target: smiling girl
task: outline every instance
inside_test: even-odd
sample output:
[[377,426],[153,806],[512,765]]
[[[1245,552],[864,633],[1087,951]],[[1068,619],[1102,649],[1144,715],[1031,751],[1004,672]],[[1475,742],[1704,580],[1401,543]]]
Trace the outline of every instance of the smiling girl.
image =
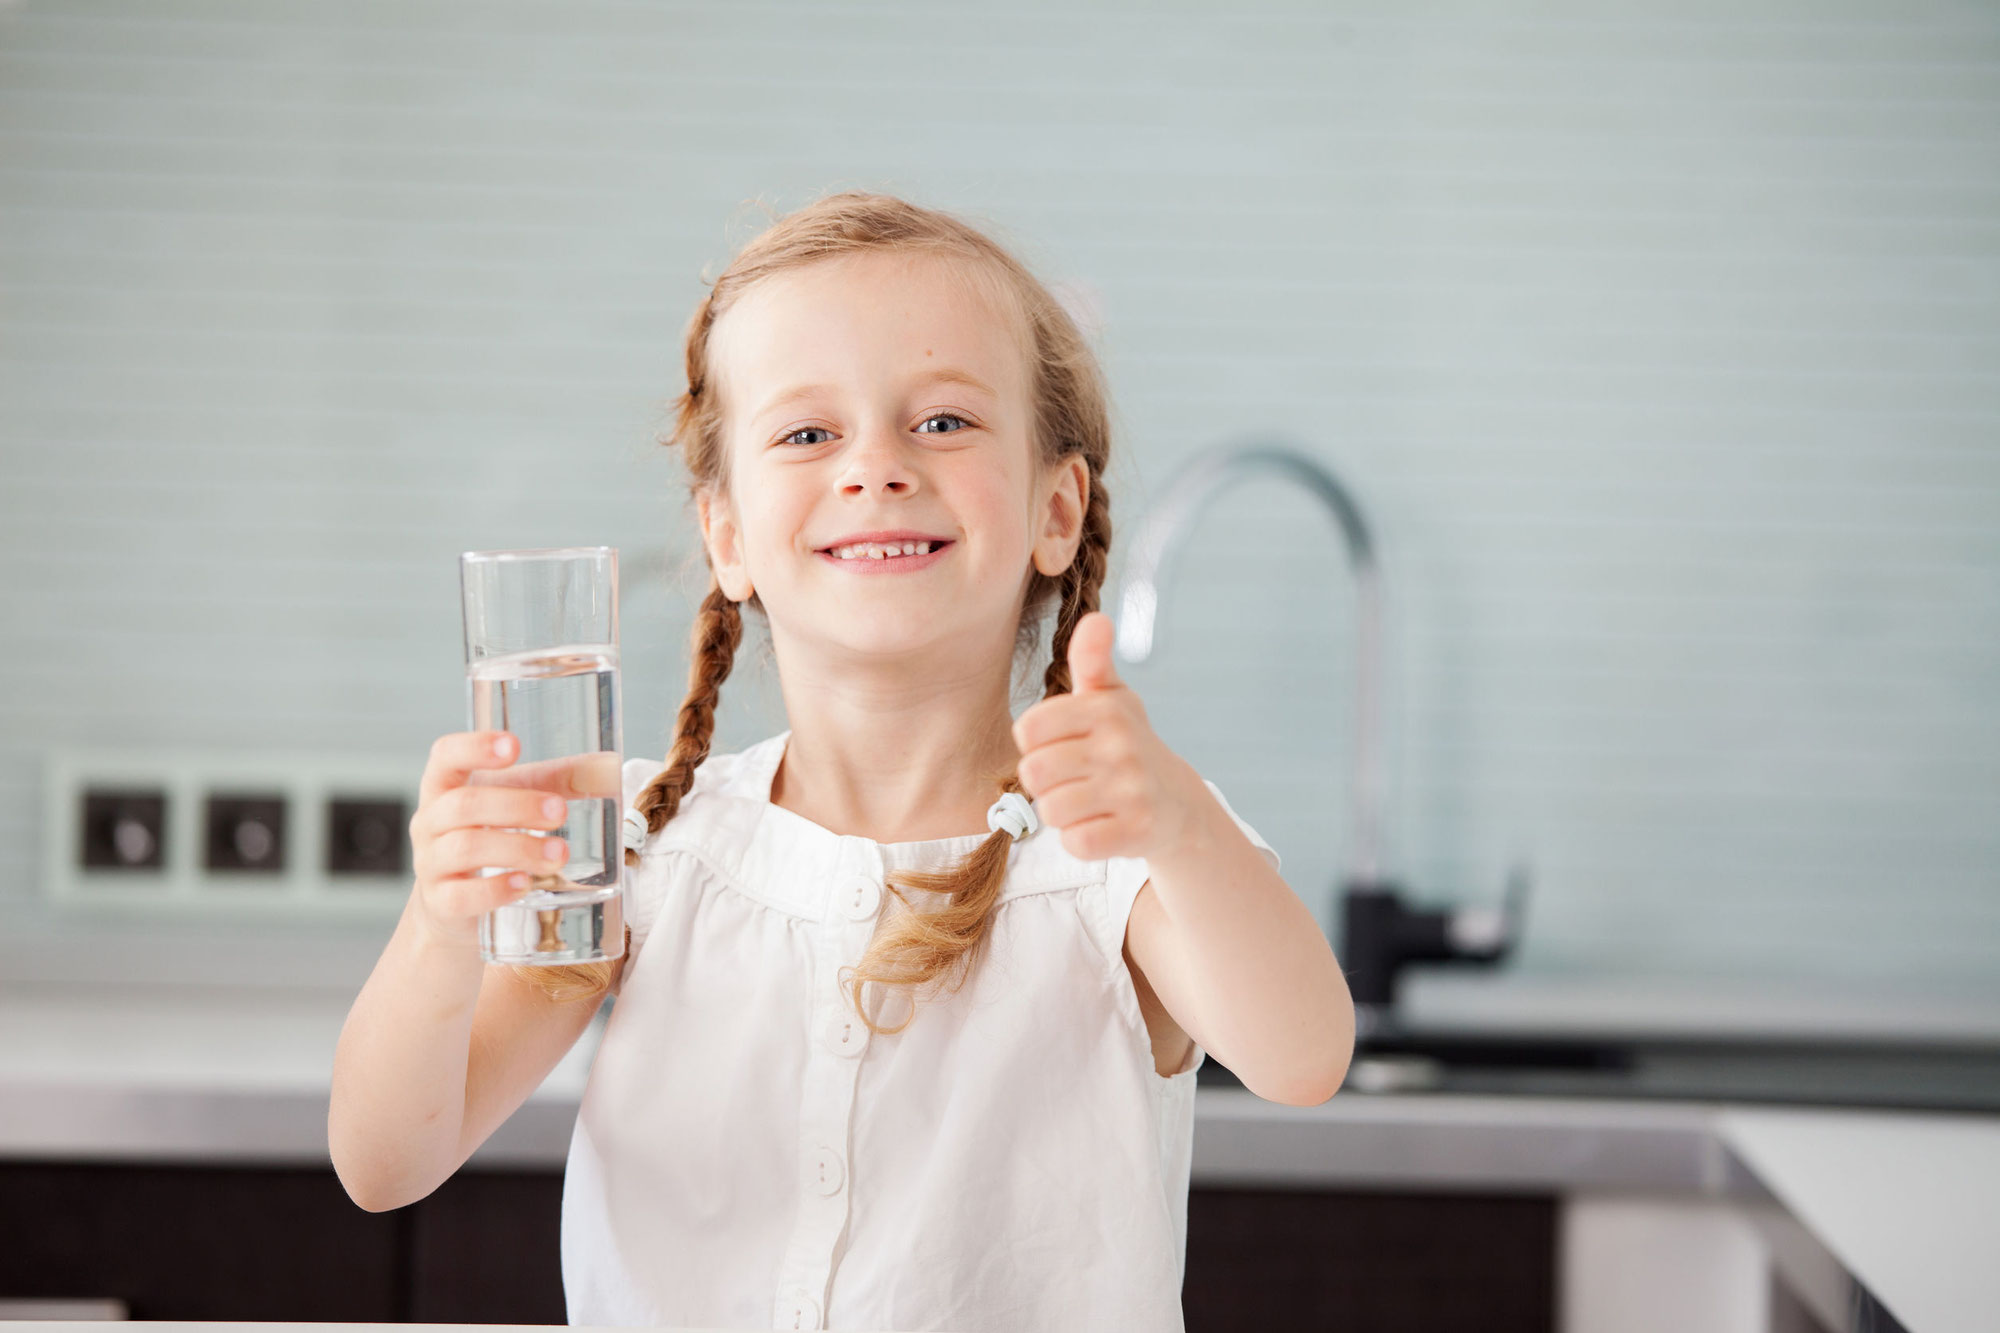
[[[691,676],[666,760],[625,763],[630,919],[624,957],[584,968],[483,968],[476,950],[477,915],[512,896],[479,866],[537,867],[538,792],[466,780],[512,761],[505,733],[458,733],[437,742],[414,821],[418,891],[342,1034],[329,1130],[337,1170],[363,1207],[394,1207],[434,1190],[527,1097],[615,992],[570,1146],[561,1251],[571,1323],[864,1329],[1178,1329],[1196,1069],[1211,1052],[1260,1097],[1304,1106],[1334,1095],[1352,1049],[1352,1008],[1337,960],[1267,844],[1156,732],[1111,663],[1111,620],[1095,609],[1109,554],[1109,416],[1095,359],[1061,304],[1005,250],[957,218],[882,195],[844,192],[783,218],[736,256],[691,319],[676,430],[712,580],[695,622]],[[749,608],[768,627],[789,729],[734,754],[709,754],[715,708]],[[1045,618],[1054,623],[1038,701],[1014,716],[1016,668],[1034,663]]]

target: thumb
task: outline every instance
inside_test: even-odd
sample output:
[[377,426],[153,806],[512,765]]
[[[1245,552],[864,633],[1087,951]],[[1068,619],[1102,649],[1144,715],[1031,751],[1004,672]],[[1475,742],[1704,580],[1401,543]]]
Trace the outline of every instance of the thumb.
[[1115,633],[1113,620],[1102,611],[1091,611],[1081,618],[1073,629],[1066,653],[1074,692],[1116,688],[1121,685],[1113,666],[1112,649]]

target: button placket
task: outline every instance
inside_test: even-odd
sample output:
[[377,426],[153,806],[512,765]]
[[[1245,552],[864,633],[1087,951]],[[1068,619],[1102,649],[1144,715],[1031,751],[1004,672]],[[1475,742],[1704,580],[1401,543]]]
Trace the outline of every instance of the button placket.
[[[779,1298],[774,1311],[775,1328],[817,1327],[833,1272],[833,1259],[849,1214],[851,1169],[846,1156],[860,1061],[873,1035],[854,1008],[841,981],[842,971],[858,964],[872,935],[884,892],[879,868],[872,873],[855,862],[835,876],[816,935],[817,974],[824,979],[812,1001],[817,1041],[808,1056],[800,1118],[800,1191],[796,1221],[780,1270]],[[879,866],[879,853],[869,846],[867,859]]]

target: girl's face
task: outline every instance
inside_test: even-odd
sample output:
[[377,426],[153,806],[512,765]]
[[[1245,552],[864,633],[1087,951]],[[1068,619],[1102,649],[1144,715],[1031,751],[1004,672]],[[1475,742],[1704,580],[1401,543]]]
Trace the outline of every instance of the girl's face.
[[[736,601],[759,593],[781,653],[789,640],[811,641],[815,652],[857,659],[920,658],[932,668],[1008,659],[1032,568],[1054,576],[1069,566],[1077,547],[1089,473],[1080,454],[1044,469],[1036,455],[1025,351],[1017,315],[936,258],[863,252],[784,272],[756,283],[711,329],[710,360],[728,425],[729,495],[698,498],[702,528],[721,587]],[[930,555],[841,558],[837,548],[882,531],[915,534],[934,543]]]

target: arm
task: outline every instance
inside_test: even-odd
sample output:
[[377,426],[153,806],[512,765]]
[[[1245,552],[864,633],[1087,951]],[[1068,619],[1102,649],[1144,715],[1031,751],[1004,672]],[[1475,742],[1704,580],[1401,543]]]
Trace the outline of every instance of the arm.
[[1316,921],[1194,771],[1156,735],[1136,694],[1117,678],[1111,659],[1113,623],[1103,612],[1090,611],[1077,620],[1068,647],[1072,692],[1042,699],[1014,721],[1014,738],[1022,753],[1015,772],[1043,821],[1062,830],[1063,847],[1079,859],[1139,856],[1151,869],[1128,918],[1125,950],[1173,1019],[1259,1095],[1280,1102],[1315,1105],[1333,1096],[1343,1080],[1353,1045],[1354,1011],[1343,973]]
[[[336,1048],[328,1120],[329,1153],[336,1173],[352,1200],[368,1211],[392,1210],[430,1195],[535,1090],[581,1035],[599,1005],[590,1003],[557,1004],[501,967],[487,967],[475,949],[428,934],[410,907],[349,1012]],[[612,984],[622,978],[622,958]]]
[[1147,859],[1151,874],[1130,910],[1126,947],[1167,1010],[1184,1029],[1262,1098],[1290,1104],[1315,1105],[1332,1097],[1343,1080],[1353,1047],[1354,1011],[1343,973],[1320,927],[1303,903],[1222,808],[1190,765],[1169,753],[1169,781],[1178,786],[1191,814],[1178,840]]
[[[620,777],[614,754],[598,752],[515,766],[520,742],[508,732],[448,733],[433,744],[410,828],[415,878],[402,918],[345,1021],[336,1047],[328,1116],[328,1150],[337,1175],[355,1203],[373,1212],[396,1208],[430,1194],[538,1086],[587,1025],[597,1004],[559,1004],[503,967],[487,967],[478,948],[478,918],[524,893],[525,871],[543,869],[566,848],[551,832],[563,822],[566,798],[618,795]],[[622,976],[622,960],[613,968],[613,990]]]

